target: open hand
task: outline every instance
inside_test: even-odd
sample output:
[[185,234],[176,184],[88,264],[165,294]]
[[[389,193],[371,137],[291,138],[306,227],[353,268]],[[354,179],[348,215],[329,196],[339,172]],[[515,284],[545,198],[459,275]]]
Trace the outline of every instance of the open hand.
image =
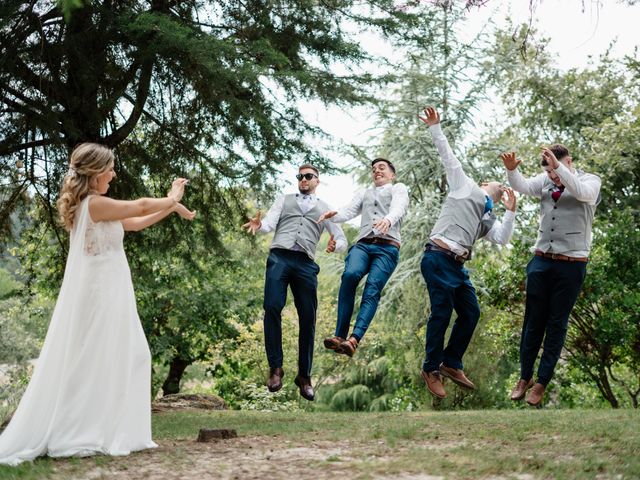
[[441,121],[438,113],[433,106],[428,106],[424,111],[425,117],[418,115],[419,119],[429,126],[432,126],[437,124]]
[[507,170],[515,170],[522,161],[517,159],[515,152],[504,152],[500,156]]
[[553,152],[549,149],[543,146],[542,151],[542,156],[547,162],[550,167],[555,170],[559,167],[559,162]]
[[391,222],[388,219],[384,218],[382,219],[377,221],[373,223],[373,227],[377,230],[382,234],[387,234],[391,226]]
[[247,229],[247,233],[252,233],[254,236],[259,229],[260,229],[261,225],[261,213],[259,210],[256,215],[247,222],[242,227]]
[[504,188],[502,198],[501,196],[501,201],[504,205],[506,209],[515,212],[516,210],[516,202],[517,204],[516,196],[512,188]]
[[176,178],[172,183],[172,187],[168,195],[169,196],[174,198],[176,202],[180,202],[183,196],[185,186],[188,182],[188,180],[184,178]]
[[184,219],[191,221],[195,218],[196,214],[196,211],[191,211],[181,203],[178,203],[176,206],[174,211],[181,217]]
[[331,253],[335,251],[336,247],[336,242],[333,234],[331,234],[328,242],[327,247],[325,251],[328,253]]
[[328,211],[319,216],[317,223],[319,224],[323,221],[331,218],[335,216],[339,212],[335,211]]

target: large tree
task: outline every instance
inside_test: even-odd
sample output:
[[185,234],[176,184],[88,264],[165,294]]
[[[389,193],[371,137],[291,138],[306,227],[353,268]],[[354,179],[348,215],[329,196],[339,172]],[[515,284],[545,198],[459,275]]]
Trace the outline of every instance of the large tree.
[[[4,0],[0,7],[0,176],[4,180],[0,200],[0,221],[5,220],[26,189],[39,193],[49,206],[54,201],[69,151],[81,141],[97,141],[116,148],[121,157],[121,194],[145,191],[136,179],[152,172],[165,178],[171,175],[191,173],[207,185],[208,198],[201,198],[201,215],[214,214],[208,205],[233,208],[220,192],[229,185],[242,184],[255,188],[268,184],[280,165],[287,161],[324,163],[325,159],[313,145],[314,136],[323,133],[305,121],[297,108],[299,99],[316,99],[328,104],[350,104],[371,100],[365,88],[373,79],[355,65],[370,58],[353,32],[371,28],[391,38],[400,31],[408,35],[417,17],[396,8],[391,0],[354,1],[350,0],[314,1],[161,1],[33,0],[29,2]],[[225,216],[208,219],[215,226]],[[343,74],[336,74],[335,64],[341,64]]]

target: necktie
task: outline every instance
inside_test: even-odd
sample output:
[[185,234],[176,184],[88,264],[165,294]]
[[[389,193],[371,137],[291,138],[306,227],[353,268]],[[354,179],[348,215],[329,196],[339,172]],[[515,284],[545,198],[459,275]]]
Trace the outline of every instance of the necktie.
[[565,188],[566,187],[562,186],[558,187],[558,190],[551,192],[552,199],[556,202],[557,202]]
[[486,196],[486,200],[483,214],[487,214],[486,213],[491,211],[493,207],[493,200],[488,196]]

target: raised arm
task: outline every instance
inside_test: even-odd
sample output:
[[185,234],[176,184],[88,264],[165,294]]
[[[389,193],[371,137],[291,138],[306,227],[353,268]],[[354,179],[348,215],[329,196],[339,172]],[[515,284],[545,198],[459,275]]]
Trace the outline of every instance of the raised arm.
[[534,196],[540,198],[542,194],[542,189],[547,175],[543,174],[527,179],[520,173],[517,167],[521,162],[521,160],[517,159],[515,152],[507,152],[500,155],[505,166],[509,183],[515,191],[527,195]]
[[444,166],[448,185],[451,191],[454,191],[464,187],[472,181],[464,172],[462,165],[453,152],[446,137],[442,131],[440,124],[440,118],[438,113],[434,107],[428,107],[424,110],[425,116],[418,116],[419,119],[429,126],[433,141],[438,151],[441,162]]
[[577,200],[593,205],[597,204],[601,185],[601,181],[599,177],[595,175],[583,175],[580,177],[564,164],[556,159],[554,153],[549,149],[545,148],[542,153],[555,172],[564,186]]
[[501,245],[506,245],[509,241],[513,231],[517,201],[513,189],[508,188],[503,194],[501,201],[505,205],[506,211],[502,222],[496,221],[484,238],[493,243]]
[[177,205],[183,196],[186,179],[177,179],[173,184],[171,190],[166,198],[142,198],[130,201],[118,200],[98,195],[92,196],[89,200],[89,213],[91,218],[94,222],[107,221],[121,221],[133,217],[142,217],[169,209]]
[[282,195],[276,199],[276,200],[263,220],[261,217],[261,213],[259,210],[257,213],[251,220],[242,226],[247,229],[247,232],[254,234],[257,232],[263,233],[267,233],[273,230],[277,227],[284,203],[284,196]]
[[128,218],[121,221],[122,224],[125,231],[139,231],[149,227],[159,222],[174,212],[178,213],[183,218],[190,221],[195,218],[196,212],[194,211],[189,211],[185,206],[179,203],[172,207],[146,216]]

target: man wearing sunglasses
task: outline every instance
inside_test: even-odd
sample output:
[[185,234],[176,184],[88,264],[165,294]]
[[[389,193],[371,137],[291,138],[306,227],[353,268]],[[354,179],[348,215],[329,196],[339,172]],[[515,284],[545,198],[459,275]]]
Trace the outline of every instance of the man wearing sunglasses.
[[[475,290],[463,263],[471,258],[473,246],[478,239],[483,238],[495,244],[507,245],[512,233],[516,207],[516,197],[511,189],[506,189],[497,182],[483,183],[479,186],[466,175],[460,162],[453,153],[441,128],[439,115],[433,107],[428,107],[419,119],[428,125],[434,142],[445,170],[449,192],[444,202],[438,219],[431,232],[421,263],[421,271],[426,283],[430,299],[431,311],[427,324],[426,334],[425,359],[421,371],[421,375],[430,393],[437,398],[444,398],[446,394],[441,377],[445,376],[461,387],[472,390],[476,387],[464,374],[462,358],[467,349],[480,316],[480,310]],[[507,210],[501,224],[493,213],[493,205],[501,200]],[[445,335],[454,309],[457,315],[446,348],[444,348]]]
[[[324,340],[324,347],[352,357],[367,330],[376,312],[382,291],[398,263],[401,238],[400,229],[409,201],[407,186],[401,183],[392,184],[396,174],[394,165],[388,160],[378,157],[371,163],[373,186],[357,192],[349,205],[337,211],[328,211],[321,216],[319,222],[330,218],[332,222],[341,223],[362,215],[360,230],[356,242],[349,250],[346,260],[339,291],[337,320],[335,335]],[[347,339],[354,307],[356,290],[364,275],[367,275],[360,306],[351,335]]]
[[315,192],[320,181],[317,168],[309,164],[300,166],[297,176],[299,193],[283,195],[278,198],[262,220],[260,212],[243,226],[250,233],[275,231],[266,267],[264,298],[264,323],[265,347],[270,370],[267,386],[272,393],[281,389],[284,372],[282,368],[283,363],[281,313],[286,303],[287,288],[291,288],[299,319],[299,341],[298,373],[294,381],[299,388],[301,396],[311,402],[314,398],[311,375],[317,304],[317,275],[320,268],[314,261],[317,244],[324,229],[331,233],[326,252],[343,251],[347,248],[347,240],[341,228],[330,222],[317,222],[321,214],[330,208],[327,204],[316,197]]
[[[525,401],[532,406],[539,406],[542,402],[547,384],[551,379],[565,341],[570,314],[579,294],[585,277],[592,236],[592,227],[595,211],[600,199],[601,180],[598,176],[575,169],[569,151],[561,143],[542,150],[541,166],[544,171],[533,178],[525,179],[517,168],[521,161],[516,159],[515,152],[501,154],[511,186],[518,192],[540,198],[540,223],[533,257],[527,266],[526,303],[520,347],[520,379],[512,391],[511,400],[516,401],[523,399],[527,391],[531,389]],[[533,382],[533,370],[541,345],[543,349],[537,372],[537,382]]]

